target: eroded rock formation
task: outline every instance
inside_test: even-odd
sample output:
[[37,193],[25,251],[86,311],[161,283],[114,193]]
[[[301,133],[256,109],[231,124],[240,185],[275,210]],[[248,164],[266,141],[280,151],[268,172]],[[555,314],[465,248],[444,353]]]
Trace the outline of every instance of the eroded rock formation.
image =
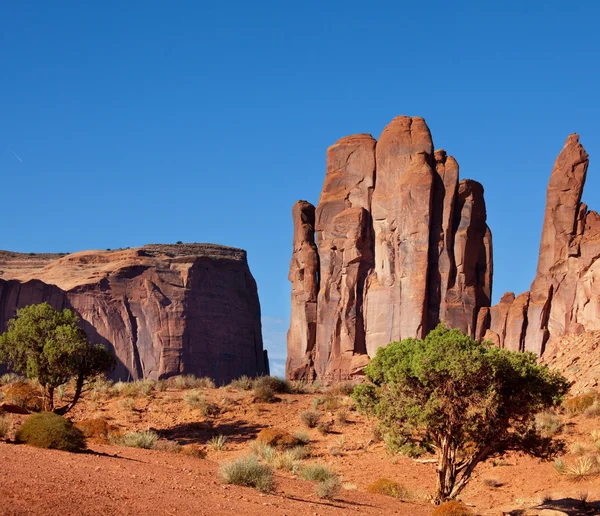
[[581,201],[589,160],[577,134],[571,134],[555,162],[548,185],[545,214],[536,275],[529,291],[516,297],[511,293],[504,296],[498,305],[491,308],[491,319],[487,337],[497,342],[502,347],[513,350],[527,350],[542,356],[549,338],[556,340],[566,335],[600,330],[600,217],[597,212],[589,210]]
[[359,373],[379,347],[406,337],[421,337],[441,321],[475,335],[478,330],[485,334],[489,313],[480,311],[490,306],[492,265],[491,233],[487,227],[483,187],[475,181],[459,179],[457,162],[442,150],[435,152],[429,129],[422,118],[401,116],[394,119],[385,129],[377,142],[369,135],[361,134],[343,138],[328,149],[325,181],[314,216],[314,207],[303,200],[293,206],[294,248],[289,277],[292,284],[292,310],[288,342],[287,376],[291,378],[346,379]]
[[218,382],[226,382],[243,374],[255,375],[268,373],[268,364],[262,343],[259,300],[256,285],[247,265],[246,254],[243,250],[208,244],[187,244],[183,245],[150,245],[139,248],[113,251],[87,251],[66,255],[27,255],[2,251],[0,255],[0,331],[5,331],[8,320],[14,316],[17,308],[45,301],[57,308],[72,308],[79,314],[83,328],[92,342],[104,344],[115,352],[118,364],[113,377],[120,379],[157,378],[186,373],[212,377]]

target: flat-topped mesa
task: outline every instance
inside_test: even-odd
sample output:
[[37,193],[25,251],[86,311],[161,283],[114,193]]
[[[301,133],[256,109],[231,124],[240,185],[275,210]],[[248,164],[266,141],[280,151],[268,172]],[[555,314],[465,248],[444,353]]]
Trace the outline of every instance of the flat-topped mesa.
[[109,251],[84,251],[71,254],[40,255],[0,252],[0,331],[5,331],[8,320],[14,316],[17,309],[27,305],[46,301],[57,309],[70,308],[77,312],[90,341],[103,344],[114,351],[118,362],[114,377],[118,379],[157,378],[186,373],[212,377],[220,384],[244,374],[255,376],[269,371],[262,343],[259,303],[256,284],[249,270],[244,250],[210,244],[188,244],[162,245],[154,244],[138,248]]
[[[290,269],[292,285],[292,311],[288,342],[288,377],[331,380],[357,376],[379,347],[406,337],[421,337],[441,320],[475,334],[480,308],[489,306],[492,267],[491,234],[485,222],[484,188],[472,181],[458,183],[458,163],[443,151],[434,151],[430,132],[423,118],[401,116],[394,119],[384,130],[377,143],[370,135],[362,134],[342,138],[328,149],[325,181],[315,215],[316,250],[309,237],[306,247],[311,249],[310,263],[319,265],[309,285],[318,285],[314,347],[310,345],[312,333],[305,339],[307,314],[312,314],[314,293],[300,285],[306,281],[307,268],[297,258],[299,251],[296,236],[302,223],[294,206],[294,252]],[[483,329],[485,318],[478,324]]]
[[570,134],[555,162],[548,185],[545,214],[536,276],[529,291],[511,299],[503,298],[499,305],[491,309],[492,316],[490,337],[499,331],[494,321],[494,313],[502,312],[502,317],[496,317],[497,322],[503,318],[505,326],[499,336],[499,345],[508,349],[532,351],[539,356],[543,354],[549,339],[557,340],[565,335],[600,330],[600,218],[596,212],[588,211],[587,207],[581,200],[589,162],[588,157],[576,134]]

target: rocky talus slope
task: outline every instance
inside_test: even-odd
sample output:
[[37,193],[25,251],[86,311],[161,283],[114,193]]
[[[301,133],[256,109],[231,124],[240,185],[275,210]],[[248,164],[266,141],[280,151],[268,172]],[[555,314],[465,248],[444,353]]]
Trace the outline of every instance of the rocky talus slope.
[[157,378],[186,373],[212,377],[218,382],[226,382],[243,374],[253,376],[268,373],[268,363],[262,342],[259,299],[255,282],[248,267],[245,251],[211,244],[187,244],[183,245],[148,245],[140,248],[109,251],[86,251],[64,255],[30,255],[0,251],[0,331],[4,331],[10,318],[14,317],[16,309],[45,301],[59,309],[67,307],[75,310],[81,318],[83,328],[92,342],[103,344],[114,351],[118,362],[114,377],[120,379]]
[[292,284],[291,322],[288,337],[287,375],[291,378],[347,379],[360,372],[379,347],[398,339],[423,336],[441,321],[475,336],[483,333],[481,311],[490,306],[492,283],[492,236],[487,224],[483,187],[473,180],[460,180],[457,161],[442,150],[435,151],[429,129],[422,118],[401,116],[394,119],[384,130],[378,141],[365,133],[342,138],[327,150],[326,176],[317,208],[305,201],[298,201],[293,208],[294,238],[289,278]]

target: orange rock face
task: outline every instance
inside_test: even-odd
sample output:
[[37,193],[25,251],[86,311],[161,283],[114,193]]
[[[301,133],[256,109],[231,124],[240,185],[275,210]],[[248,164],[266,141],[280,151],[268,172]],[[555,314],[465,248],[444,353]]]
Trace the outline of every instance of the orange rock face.
[[[290,270],[292,286],[292,310],[288,342],[287,377],[328,380],[350,378],[359,373],[380,346],[407,337],[421,337],[441,321],[475,335],[479,327],[484,334],[489,314],[478,313],[490,305],[492,264],[491,232],[487,226],[483,189],[476,181],[458,181],[458,163],[443,151],[434,151],[430,132],[423,118],[397,117],[384,130],[378,142],[364,134],[343,138],[328,149],[326,175],[315,218],[316,242],[306,230],[297,203],[294,208],[294,250]],[[305,331],[314,323],[315,289],[316,293],[316,332]]]
[[212,377],[218,382],[226,382],[243,374],[254,375],[268,373],[268,364],[262,343],[259,302],[255,282],[248,268],[245,250],[206,244],[183,245],[150,245],[135,249],[111,251],[87,251],[66,255],[26,255],[0,251],[0,326],[2,332],[19,307],[46,301],[58,309],[69,307],[78,313],[90,342],[103,344],[114,351],[118,364],[114,374],[116,379],[160,378],[186,373]]
[[536,276],[529,291],[511,299],[503,297],[499,305],[491,308],[491,319],[490,330],[499,335],[499,345],[508,349],[532,351],[540,356],[544,353],[549,338],[555,341],[566,335],[600,330],[600,216],[586,207],[581,201],[588,165],[588,156],[575,133],[568,138],[554,165],[548,186],[544,221]]

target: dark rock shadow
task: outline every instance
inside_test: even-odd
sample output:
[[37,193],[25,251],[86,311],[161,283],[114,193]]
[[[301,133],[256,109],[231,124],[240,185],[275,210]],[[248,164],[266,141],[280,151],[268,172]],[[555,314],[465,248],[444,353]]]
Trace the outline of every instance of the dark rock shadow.
[[581,499],[566,498],[555,500],[548,500],[536,508],[539,509],[548,509],[561,511],[571,516],[596,515],[600,515],[600,501],[585,501]]

